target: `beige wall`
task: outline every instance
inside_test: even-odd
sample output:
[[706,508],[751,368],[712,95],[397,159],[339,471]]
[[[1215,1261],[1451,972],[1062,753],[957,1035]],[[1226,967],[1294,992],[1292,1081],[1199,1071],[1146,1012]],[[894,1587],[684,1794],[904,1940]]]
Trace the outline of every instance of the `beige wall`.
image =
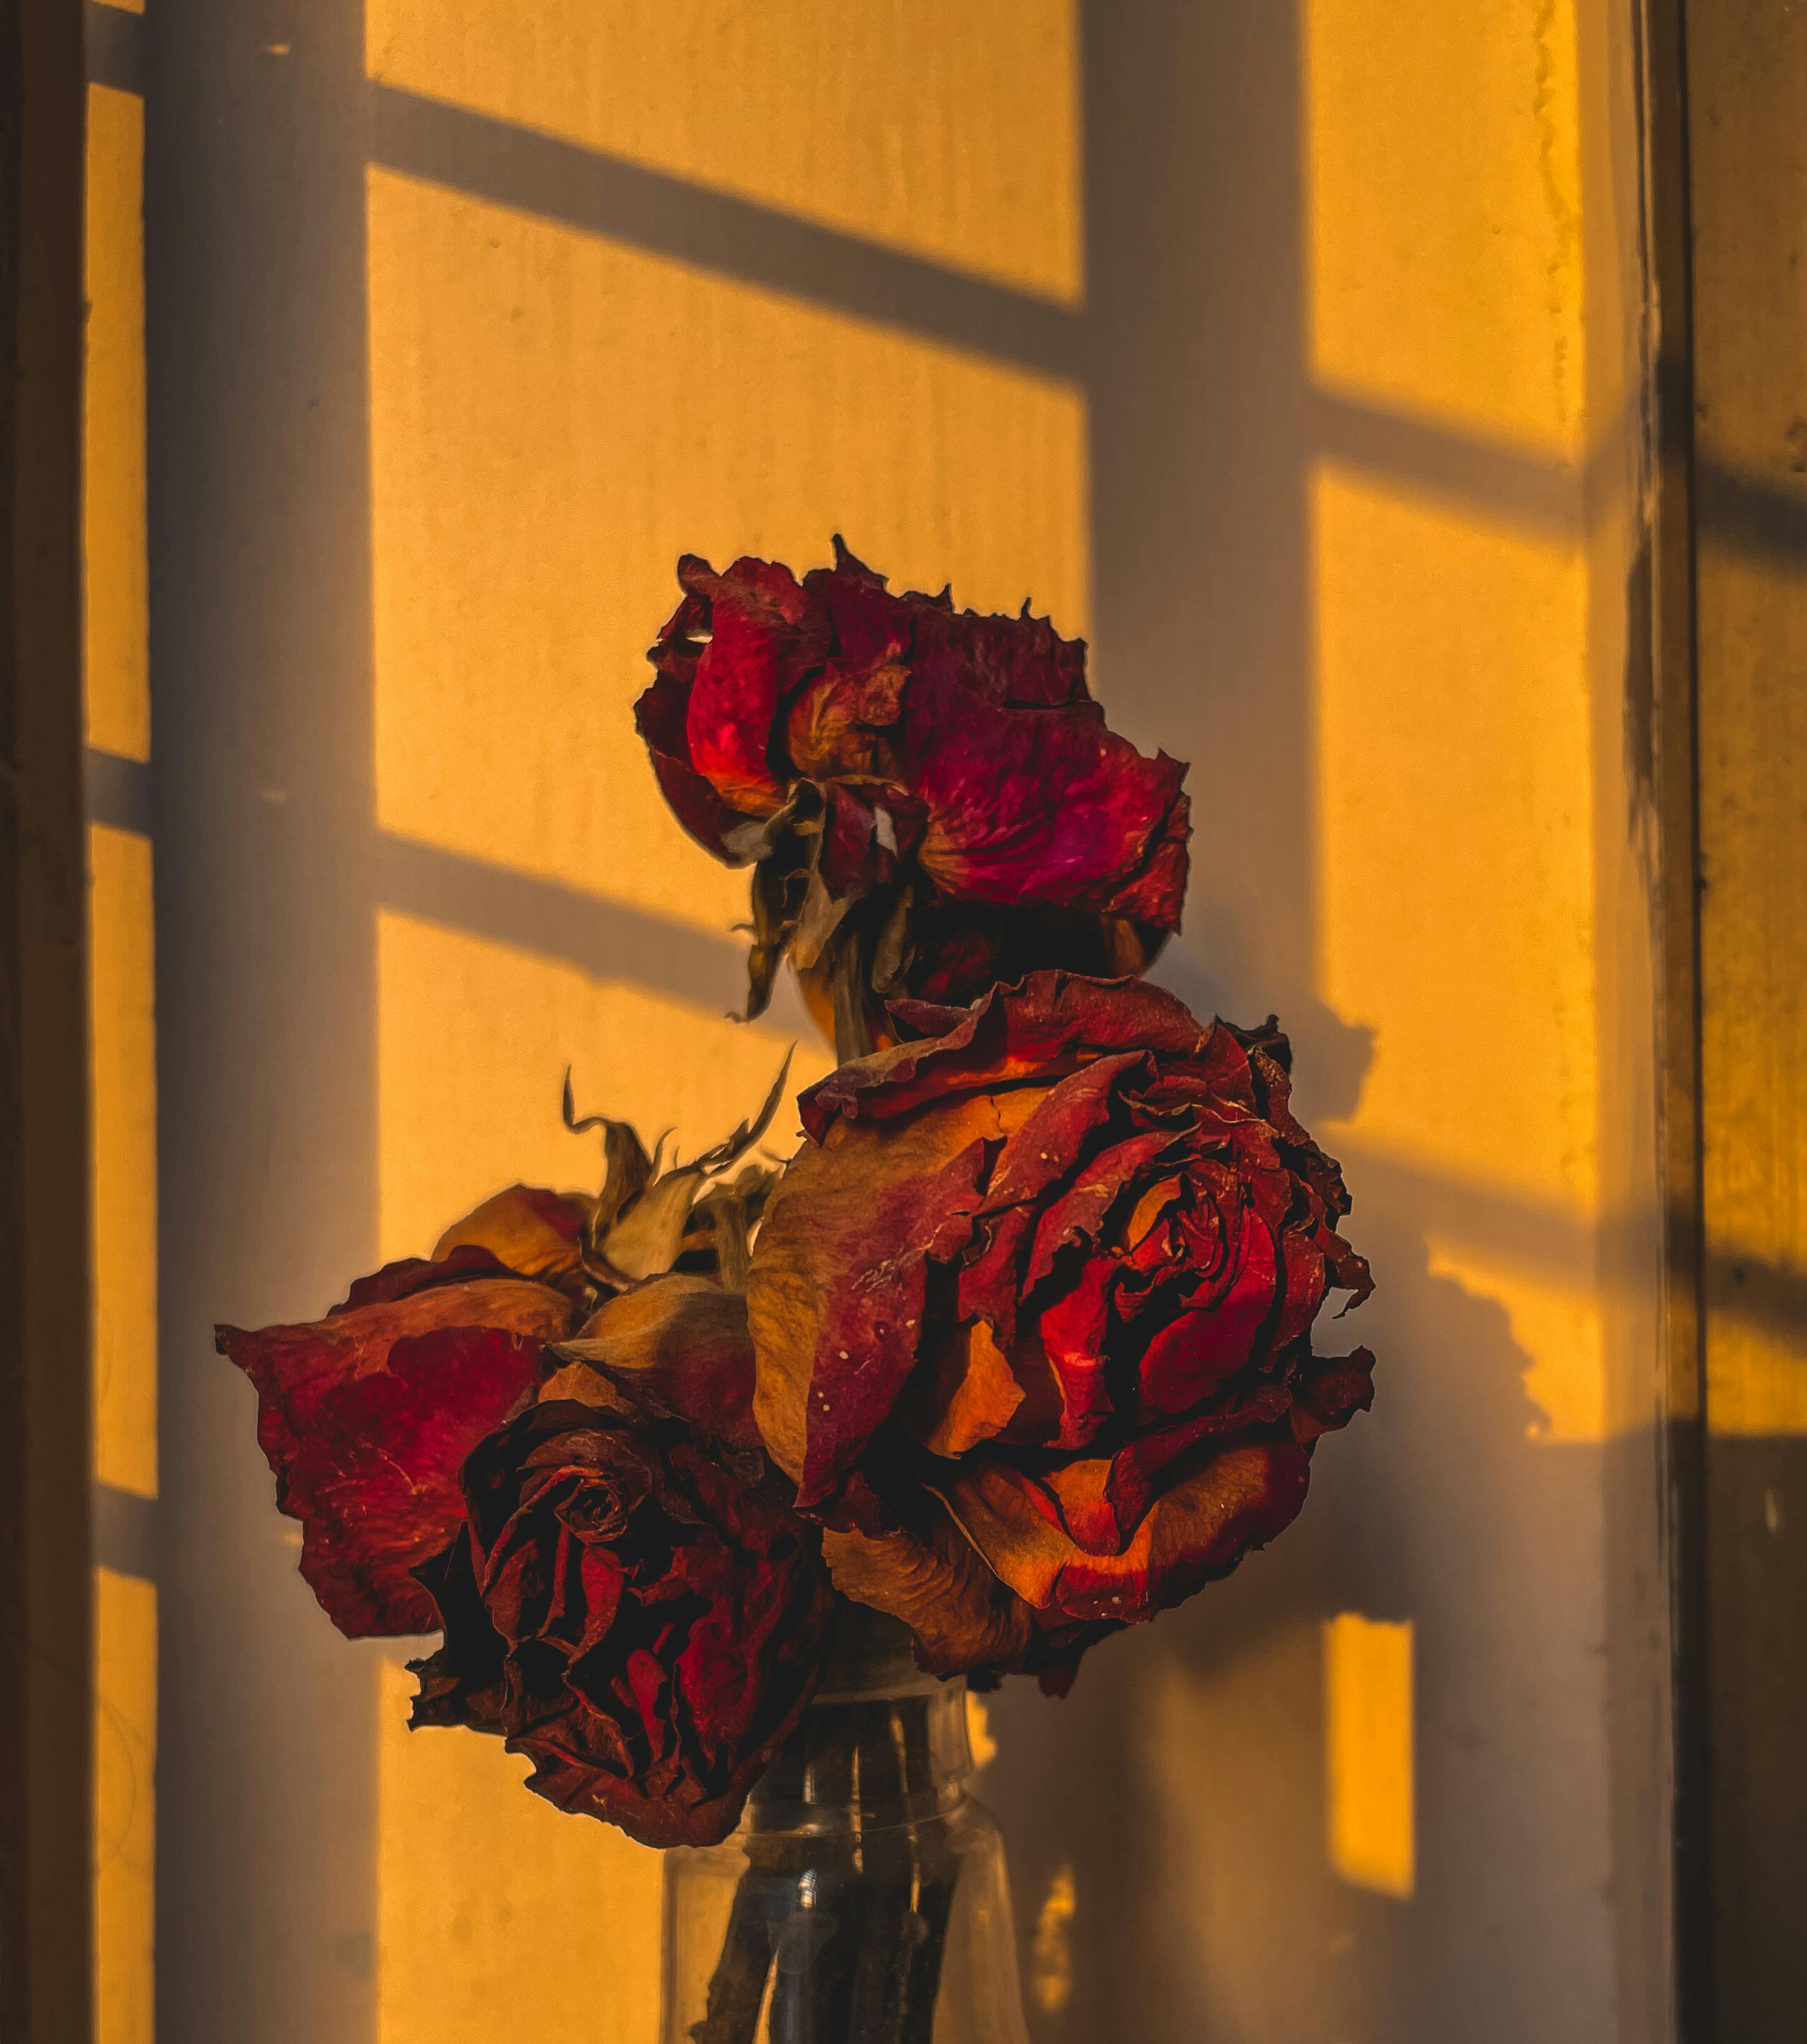
[[[151,717],[144,730],[125,654],[95,745],[150,766],[136,853],[97,852],[97,889],[156,889],[162,1336],[160,2014],[165,2037],[492,2044],[582,2019],[598,2037],[651,2034],[658,1869],[650,1855],[537,1806],[488,1742],[403,1733],[398,1653],[344,1648],[310,1605],[252,1447],[248,1395],[207,1353],[206,1324],[316,1312],[352,1269],[426,1246],[442,1220],[514,1175],[582,1183],[594,1158],[556,1124],[556,1086],[694,1142],[739,1118],[802,1018],[732,1030],[740,884],[690,848],[659,807],[628,716],[680,549],[821,559],[832,529],[894,577],[1010,609],[1025,594],[1094,642],[1098,690],[1125,729],[1191,759],[1198,832],[1188,928],[1159,975],[1198,1005],[1292,1028],[1302,1108],[1345,1162],[1380,1287],[1359,1332],[1382,1355],[1377,1411],[1323,1451],[1313,1505],[1287,1540],[1179,1615],[1097,1654],[1065,1705],[1007,1692],[985,1784],[1010,1837],[1037,2034],[1267,2044],[1574,2044],[1660,2038],[1663,1637],[1651,1429],[1655,1381],[1640,732],[1625,626],[1639,524],[1630,13],[1606,0],[1268,0],[707,4],[702,0],[316,0],[306,9],[161,0],[147,125]],[[121,1144],[145,1124],[143,907],[110,988]],[[106,1483],[154,1490],[147,1385],[133,1404]],[[158,1311],[140,1237],[120,1232],[122,1313]]]

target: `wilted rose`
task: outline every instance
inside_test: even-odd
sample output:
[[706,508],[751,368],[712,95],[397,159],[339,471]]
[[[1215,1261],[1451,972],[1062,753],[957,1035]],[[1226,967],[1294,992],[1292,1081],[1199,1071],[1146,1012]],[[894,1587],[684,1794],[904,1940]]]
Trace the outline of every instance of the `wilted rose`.
[[782,1073],[762,1114],[687,1166],[661,1173],[627,1124],[592,1120],[604,1129],[609,1167],[600,1196],[514,1186],[490,1200],[444,1235],[431,1259],[406,1259],[356,1282],[345,1301],[317,1323],[217,1330],[217,1347],[250,1377],[260,1397],[259,1439],[276,1477],[278,1508],[302,1523],[302,1572],[329,1616],[347,1636],[421,1633],[438,1623],[432,1601],[411,1572],[449,1542],[463,1516],[457,1474],[467,1454],[486,1435],[533,1401],[548,1368],[547,1346],[574,1334],[600,1302],[672,1269],[744,1282],[750,1234],[773,1174],[752,1166],[732,1180],[722,1178],[761,1133],[782,1091]]
[[467,1516],[453,1546],[421,1571],[446,1629],[444,1646],[421,1663],[416,1725],[463,1725],[500,1734],[536,1763],[529,1785],[559,1807],[614,1822],[648,1845],[711,1844],[732,1831],[748,1790],[796,1723],[813,1688],[835,1601],[812,1532],[799,1520],[757,1447],[750,1416],[752,1367],[741,1300],[699,1280],[659,1279],[603,1307],[570,1352],[586,1357],[549,1380],[543,1400],[477,1447],[463,1471]]
[[[457,1470],[476,1443],[534,1399],[546,1370],[545,1346],[575,1331],[582,1311],[568,1270],[552,1283],[521,1272],[470,1237],[433,1261],[410,1258],[355,1284],[348,1299],[320,1322],[244,1331],[224,1326],[217,1331],[218,1348],[249,1376],[260,1396],[259,1439],[276,1477],[278,1507],[302,1523],[302,1572],[333,1623],[349,1637],[426,1632],[437,1623],[433,1604],[411,1572],[447,1543],[463,1513]],[[509,1197],[509,1230],[523,1262],[556,1264],[581,1225],[576,1203],[520,1187]]]
[[913,1039],[843,1067],[802,1097],[809,1143],[789,1168],[758,1239],[748,1304],[759,1366],[755,1415],[771,1452],[829,1527],[824,1549],[840,1589],[909,1621],[936,1667],[1067,1666],[1089,1638],[1179,1601],[1282,1529],[1302,1504],[1313,1442],[1371,1400],[1371,1356],[1314,1357],[1310,1328],[1331,1289],[1367,1296],[1367,1266],[1336,1231],[1349,1204],[1340,1172],[1290,1115],[1285,1038],[1197,1021],[1176,998],[1145,985],[1048,973],[994,990],[970,1011],[896,1005]]
[[732,863],[755,863],[752,1009],[763,1007],[780,960],[788,952],[820,1014],[832,1010],[844,1043],[883,1029],[882,997],[896,991],[963,1001],[998,980],[1053,963],[1098,970],[1138,971],[1179,920],[1186,877],[1185,767],[1161,754],[1151,761],[1107,728],[1085,684],[1083,645],[1060,639],[1045,620],[955,612],[948,595],[894,594],[836,541],[836,567],[795,578],[784,566],[744,558],[721,574],[694,556],[679,563],[684,599],[651,653],[658,674],[636,711],[663,789],[683,824],[709,851]]

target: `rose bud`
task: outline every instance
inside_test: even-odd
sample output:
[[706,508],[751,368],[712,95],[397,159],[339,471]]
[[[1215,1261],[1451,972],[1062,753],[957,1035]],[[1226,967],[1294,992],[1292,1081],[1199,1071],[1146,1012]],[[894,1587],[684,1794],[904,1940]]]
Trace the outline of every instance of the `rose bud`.
[[[759,1370],[755,1415],[771,1455],[798,1484],[798,1505],[825,1521],[825,1553],[840,1588],[912,1623],[931,1666],[1067,1666],[1088,1639],[1181,1600],[1284,1528],[1303,1504],[1313,1442],[1371,1401],[1371,1355],[1316,1358],[1309,1331],[1330,1290],[1367,1296],[1368,1267],[1336,1231],[1349,1203],[1340,1172],[1290,1115],[1286,1039],[1197,1020],[1175,997],[1145,985],[1046,973],[994,991],[969,1011],[898,1004],[900,1020],[925,1035],[842,1067],[801,1097],[809,1143],[784,1175],[756,1244],[748,1304]],[[932,1558],[970,1547],[1010,1601],[976,1593],[939,1604],[920,1589]]]
[[[625,1323],[592,1330],[588,1345],[624,1358],[618,1367],[644,1395],[649,1373],[662,1375],[657,1397],[629,1395],[589,1364],[573,1363],[547,1385],[548,1397],[475,1449],[463,1473],[467,1516],[452,1546],[421,1570],[446,1628],[443,1648],[420,1663],[416,1726],[462,1725],[500,1734],[536,1763],[529,1785],[561,1808],[613,1822],[647,1845],[713,1844],[733,1829],[748,1791],[797,1723],[813,1689],[835,1603],[812,1531],[798,1519],[758,1450],[727,1453],[661,1412],[698,1404],[723,1439],[751,1443],[752,1358],[740,1299],[717,1292],[725,1309],[698,1308],[705,1286],[675,1278],[642,1287]],[[673,1361],[692,1333],[705,1339],[709,1362],[689,1389]]]
[[1179,921],[1187,869],[1185,767],[1162,754],[1151,761],[1107,728],[1085,684],[1083,644],[1060,639],[1047,620],[955,613],[948,595],[894,594],[836,540],[836,566],[797,578],[781,565],[744,558],[720,574],[694,556],[679,563],[684,598],[650,654],[657,676],[636,705],[636,720],[665,795],[692,836],[728,863],[755,865],[749,1013],[764,1007],[780,960],[788,954],[821,1020],[832,1022],[844,1055],[890,1037],[883,1001],[895,993],[963,1001],[998,980],[1056,963],[1100,972],[1138,972]]
[[599,1197],[513,1186],[445,1232],[430,1259],[406,1259],[356,1282],[346,1301],[318,1323],[216,1331],[217,1347],[250,1377],[260,1398],[259,1440],[276,1477],[278,1507],[302,1524],[302,1572],[333,1623],[349,1637],[425,1632],[437,1623],[433,1601],[411,1572],[448,1544],[463,1516],[457,1472],[476,1443],[534,1400],[549,1367],[548,1346],[575,1333],[600,1302],[671,1268],[744,1282],[750,1234],[774,1175],[757,1166],[721,1181],[763,1132],[783,1091],[782,1070],[760,1115],[688,1165],[662,1172],[629,1125],[593,1117],[571,1126],[605,1129],[607,1171]]

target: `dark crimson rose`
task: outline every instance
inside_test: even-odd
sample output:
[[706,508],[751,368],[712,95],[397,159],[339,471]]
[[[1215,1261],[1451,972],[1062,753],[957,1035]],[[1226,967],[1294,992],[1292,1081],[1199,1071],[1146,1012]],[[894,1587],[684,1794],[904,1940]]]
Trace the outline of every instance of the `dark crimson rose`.
[[[495,1731],[536,1763],[529,1785],[561,1808],[613,1822],[648,1845],[713,1844],[732,1830],[749,1789],[795,1725],[813,1689],[835,1602],[812,1531],[798,1519],[756,1447],[748,1414],[752,1370],[741,1300],[717,1291],[715,1307],[697,1289],[665,1305],[682,1279],[663,1279],[604,1308],[582,1347],[614,1360],[629,1393],[602,1370],[578,1362],[548,1382],[546,1397],[475,1450],[463,1472],[467,1516],[452,1546],[421,1571],[446,1628],[444,1646],[422,1662],[413,1723]],[[692,1332],[702,1335],[709,1359],[694,1381],[678,1362]],[[708,1421],[717,1438],[706,1443],[670,1412],[688,1406]]]
[[757,1166],[722,1179],[764,1130],[783,1089],[782,1071],[761,1114],[687,1165],[660,1173],[629,1126],[596,1116],[573,1127],[603,1128],[608,1169],[600,1196],[558,1193],[517,1185],[495,1196],[444,1234],[430,1259],[405,1259],[359,1281],[323,1321],[255,1330],[217,1329],[217,1346],[250,1377],[260,1398],[259,1439],[277,1479],[278,1506],[303,1526],[301,1570],[330,1618],[348,1636],[422,1633],[438,1623],[433,1601],[412,1572],[448,1544],[463,1516],[458,1470],[475,1444],[534,1400],[547,1370],[547,1346],[574,1334],[599,1303],[674,1267],[739,1284],[746,1274],[750,1235],[774,1174]]
[[447,1543],[463,1515],[457,1472],[471,1447],[535,1397],[548,1366],[546,1346],[574,1331],[582,1316],[574,1243],[582,1220],[580,1201],[520,1187],[492,1204],[505,1220],[498,1234],[536,1274],[525,1275],[483,1244],[475,1216],[459,1242],[434,1260],[408,1259],[358,1281],[346,1301],[317,1324],[216,1330],[218,1348],[248,1374],[260,1395],[259,1441],[276,1477],[278,1507],[302,1523],[302,1573],[333,1622],[348,1637],[427,1632],[438,1623],[433,1601],[411,1572]]
[[1315,1358],[1310,1328],[1331,1289],[1367,1296],[1368,1267],[1336,1231],[1349,1204],[1340,1172],[1290,1115],[1286,1039],[1197,1020],[1175,997],[1144,984],[1044,973],[994,991],[971,1010],[894,1005],[915,1039],[844,1066],[801,1097],[809,1143],[786,1172],[756,1244],[748,1304],[759,1370],[755,1415],[771,1453],[827,1527],[824,1552],[842,1590],[910,1622],[936,1668],[1042,1667],[1056,1682],[1090,1638],[1181,1600],[1284,1528],[1303,1504],[1313,1442],[1371,1401],[1371,1355]]
[[1162,755],[1151,760],[1108,729],[1085,684],[1083,644],[1060,639],[1046,620],[955,612],[948,595],[894,594],[836,540],[836,566],[796,577],[779,564],[743,558],[721,574],[691,555],[679,566],[684,598],[650,654],[658,674],[636,708],[661,786],[683,824],[706,849],[732,864],[755,863],[752,1011],[763,1006],[779,961],[788,951],[819,1014],[833,1011],[843,1042],[884,1033],[882,998],[895,991],[963,1001],[998,979],[1056,962],[1088,970],[1137,971],[1179,921],[1187,868],[1184,766]]

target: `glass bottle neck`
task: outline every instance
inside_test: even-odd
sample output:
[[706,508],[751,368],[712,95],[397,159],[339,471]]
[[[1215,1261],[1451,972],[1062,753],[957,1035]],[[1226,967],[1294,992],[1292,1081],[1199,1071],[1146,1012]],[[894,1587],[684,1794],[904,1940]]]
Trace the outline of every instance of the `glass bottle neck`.
[[955,1808],[973,1767],[967,1735],[966,1682],[925,1675],[915,1665],[907,1630],[855,1606],[847,1614],[820,1687],[801,1724],[754,1790],[744,1822],[754,1831],[870,1830],[927,1821]]

